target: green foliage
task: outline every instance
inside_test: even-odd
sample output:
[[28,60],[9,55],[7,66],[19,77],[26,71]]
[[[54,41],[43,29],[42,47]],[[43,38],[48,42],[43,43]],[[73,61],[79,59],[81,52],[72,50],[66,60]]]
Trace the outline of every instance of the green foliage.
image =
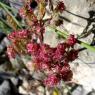
[[5,34],[9,34],[12,30],[10,27],[0,20],[0,30],[4,32]]

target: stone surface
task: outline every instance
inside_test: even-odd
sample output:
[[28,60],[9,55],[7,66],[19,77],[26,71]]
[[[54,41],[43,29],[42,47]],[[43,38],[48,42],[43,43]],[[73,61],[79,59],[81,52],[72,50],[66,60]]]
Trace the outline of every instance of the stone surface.
[[0,79],[0,95],[20,95],[18,92],[17,88],[12,82],[10,79],[3,79],[1,76]]
[[[76,24],[74,24],[64,21],[64,26],[69,32],[70,30],[70,33],[78,34],[82,33],[84,28],[86,27],[87,23],[87,21],[85,19],[78,17],[79,16],[81,16],[85,18],[89,18],[89,13],[88,12],[92,10],[94,10],[95,12],[95,4],[92,2],[95,2],[94,0],[77,0],[79,1],[73,0],[64,0],[64,2],[66,6],[66,10],[70,11],[69,12],[65,11],[64,13],[63,11],[63,16],[70,20],[72,22]],[[77,16],[74,15],[79,15]],[[91,4],[92,3],[94,4]],[[70,12],[72,13],[69,13]]]
[[20,95],[22,94],[19,94],[18,89],[18,88],[22,83],[21,79],[12,72],[1,72],[0,70],[0,95]]
[[11,95],[11,90],[10,85],[8,81],[4,81],[2,84],[1,86],[0,84],[0,95]]

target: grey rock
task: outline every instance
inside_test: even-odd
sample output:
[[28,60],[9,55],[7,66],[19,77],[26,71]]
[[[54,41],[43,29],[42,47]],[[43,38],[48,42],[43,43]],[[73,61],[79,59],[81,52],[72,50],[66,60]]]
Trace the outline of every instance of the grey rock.
[[11,95],[11,90],[9,82],[6,80],[0,85],[0,95]]
[[2,72],[1,74],[0,72],[0,95],[20,95],[18,92],[18,88],[20,84],[19,82],[20,82],[19,78],[15,77],[14,74],[10,73],[6,73]]

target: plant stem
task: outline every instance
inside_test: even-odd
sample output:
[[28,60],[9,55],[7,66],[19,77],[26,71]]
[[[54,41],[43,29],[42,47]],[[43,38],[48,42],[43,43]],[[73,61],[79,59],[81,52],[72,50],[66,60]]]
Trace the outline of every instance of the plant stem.
[[11,13],[5,6],[4,4],[0,2],[0,6],[10,15],[17,25],[21,28],[22,28],[18,21],[16,19]]
[[5,20],[0,17],[0,20],[6,25],[10,28],[12,28]]
[[[51,28],[53,30],[59,35],[65,38],[67,38],[69,36],[67,32],[65,31],[60,30],[55,27],[48,26],[50,27],[48,28]],[[79,40],[76,41],[82,46],[88,49],[89,50],[93,51],[94,53],[95,51],[95,47],[90,45],[87,43],[83,42]]]
[[2,5],[8,9],[15,13],[17,13],[17,10],[15,8],[11,8],[11,7],[1,2],[0,1],[0,5]]

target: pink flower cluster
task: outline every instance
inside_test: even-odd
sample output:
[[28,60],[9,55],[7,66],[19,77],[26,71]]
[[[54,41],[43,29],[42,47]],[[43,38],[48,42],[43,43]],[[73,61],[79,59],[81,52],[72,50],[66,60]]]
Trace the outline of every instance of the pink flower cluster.
[[17,39],[26,39],[29,35],[29,31],[25,30],[18,30],[20,31],[15,31],[8,35],[8,39],[10,40]]
[[[73,44],[74,46],[76,42],[74,37],[75,36],[70,36],[67,40],[65,43],[61,43],[56,46],[58,47],[53,48],[46,44],[41,44],[33,42],[28,44],[27,45],[27,51],[30,55],[31,53],[31,55],[33,59],[33,63],[35,63],[35,66],[37,70],[39,70],[43,71],[47,74],[47,78],[44,81],[45,85],[49,86],[50,87],[51,87],[58,84],[60,80],[69,81],[71,80],[72,76],[72,70],[71,72],[70,67],[68,63],[71,61],[75,60],[78,56],[78,51],[73,49],[72,46]],[[74,39],[72,41],[70,40],[70,41],[68,44],[69,39],[70,39]],[[73,38],[69,38],[71,37]]]
[[[66,42],[58,44],[57,47],[54,48],[49,46],[49,45],[43,43],[39,43],[32,41],[31,35],[30,34],[32,33],[26,30],[20,30],[18,31],[12,32],[8,37],[10,41],[11,39],[12,45],[7,48],[7,51],[9,58],[15,58],[16,54],[30,54],[32,56],[32,60],[35,66],[36,70],[43,71],[45,74],[46,72],[47,77],[45,78],[44,83],[46,86],[53,87],[53,86],[58,84],[60,81],[61,80],[66,81],[70,81],[72,79],[72,75],[73,75],[69,65],[68,63],[71,61],[75,60],[78,56],[78,51],[73,48],[73,47],[76,43],[77,42],[75,37],[73,36],[75,35],[70,35],[66,41]],[[24,52],[26,53],[23,53]]]
[[[25,53],[26,49],[25,50],[26,46],[27,42],[28,44],[28,39],[30,42],[30,36],[31,36],[29,31],[25,30],[18,30],[20,31],[15,31],[11,33],[8,35],[8,39],[10,40],[12,44],[8,47],[7,52],[9,56],[9,58],[10,58],[14,57],[12,58],[16,57],[12,55],[16,55],[16,53],[20,54],[21,53]],[[13,52],[14,51],[16,52]]]
[[59,82],[60,79],[54,74],[50,75],[49,75],[47,79],[44,80],[44,82],[47,86],[51,87],[55,85]]
[[[54,48],[49,46],[49,45],[43,43],[43,34],[45,31],[45,21],[41,18],[42,19],[38,19],[39,17],[35,15],[34,10],[40,4],[41,4],[40,7],[41,7],[39,13],[41,10],[41,15],[43,15],[42,17],[44,16],[45,14],[43,10],[46,9],[42,6],[46,3],[42,4],[41,0],[27,0],[29,1],[24,0],[25,4],[19,11],[20,15],[24,18],[28,26],[28,30],[21,30],[15,31],[8,35],[9,40],[12,42],[12,45],[7,48],[7,51],[9,58],[15,58],[16,54],[16,53],[20,55],[25,54],[27,54],[31,56],[32,57],[31,59],[34,64],[32,65],[36,68],[35,69],[43,72],[46,74],[46,78],[43,80],[45,85],[49,87],[52,87],[58,84],[61,80],[65,81],[69,81],[71,80],[73,75],[72,72],[70,68],[69,62],[75,60],[78,56],[78,50],[76,50],[73,48],[77,41],[74,35],[70,35],[66,41],[66,42],[58,44],[57,47]],[[62,12],[65,10],[65,6],[63,2],[60,1],[54,10],[54,11],[58,12],[56,13]],[[39,38],[40,42],[38,44],[36,40],[35,42],[33,39],[34,35],[38,41]]]

